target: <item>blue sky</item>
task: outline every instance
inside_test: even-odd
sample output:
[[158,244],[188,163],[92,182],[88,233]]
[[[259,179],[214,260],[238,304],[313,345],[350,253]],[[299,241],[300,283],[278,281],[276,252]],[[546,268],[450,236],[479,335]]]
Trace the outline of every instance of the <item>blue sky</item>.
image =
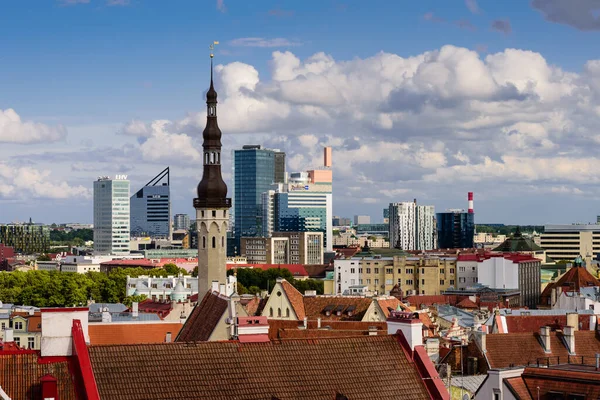
[[[465,206],[466,191],[475,190],[479,222],[536,223],[596,220],[599,175],[594,170],[596,155],[591,150],[599,141],[595,132],[600,85],[594,83],[600,74],[589,61],[598,59],[598,8],[592,0],[583,0],[566,8],[564,0],[504,1],[463,0],[425,1],[297,1],[171,0],[22,0],[3,3],[0,15],[0,110],[14,110],[21,120],[3,125],[0,113],[0,223],[32,217],[43,222],[92,221],[90,191],[95,176],[127,172],[132,180],[132,191],[168,165],[173,165],[174,213],[192,212],[193,189],[201,173],[201,163],[195,161],[208,77],[208,44],[220,40],[216,55],[222,124],[229,148],[252,142],[281,148],[289,154],[291,170],[315,165],[322,145],[332,145],[341,162],[335,168],[334,214],[369,214],[380,220],[380,209],[390,202],[417,199],[440,210]],[[344,101],[319,98],[334,89]],[[157,131],[152,121],[169,121]],[[378,146],[389,149],[395,146],[388,155],[377,151]],[[237,83],[225,90],[227,76]],[[369,93],[361,100],[353,99],[364,91]],[[395,170],[380,177],[377,170]],[[370,88],[352,87],[355,81]],[[515,94],[499,100],[514,88]],[[248,125],[243,118],[259,121]],[[583,159],[574,166],[568,160]],[[385,68],[394,68],[390,77]]]

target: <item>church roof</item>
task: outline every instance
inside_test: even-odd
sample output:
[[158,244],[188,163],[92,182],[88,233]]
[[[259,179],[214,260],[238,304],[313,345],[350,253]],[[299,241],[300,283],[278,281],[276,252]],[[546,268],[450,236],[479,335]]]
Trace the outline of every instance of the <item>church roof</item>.
[[549,298],[550,298],[553,288],[557,288],[563,290],[578,292],[583,288],[588,287],[600,287],[600,281],[595,277],[583,266],[573,266],[555,282],[549,283],[544,289],[541,295],[543,304],[547,304]]

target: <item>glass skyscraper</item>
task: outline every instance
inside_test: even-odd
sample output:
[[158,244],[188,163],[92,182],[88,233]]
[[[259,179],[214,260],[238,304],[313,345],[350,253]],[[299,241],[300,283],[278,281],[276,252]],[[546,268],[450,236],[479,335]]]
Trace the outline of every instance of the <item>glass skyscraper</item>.
[[146,236],[158,238],[170,238],[170,187],[169,168],[167,167],[131,197],[130,201],[131,213],[131,234],[138,237],[142,236]]
[[129,196],[130,184],[126,175],[118,176],[113,180],[108,177],[100,177],[94,184],[94,252],[97,254],[111,254],[118,255],[129,254],[130,232],[130,200]]
[[259,145],[245,145],[242,149],[234,151],[234,172],[233,219],[234,245],[239,253],[241,237],[252,237],[263,236],[263,222],[262,195],[270,190],[272,185],[277,182],[276,175],[278,179],[283,178],[286,173],[280,169],[285,168],[284,157],[282,162],[282,153],[276,150],[264,149]]
[[449,211],[437,214],[437,232],[439,248],[472,248],[474,244],[473,242],[475,229],[474,214],[461,211],[453,211]]

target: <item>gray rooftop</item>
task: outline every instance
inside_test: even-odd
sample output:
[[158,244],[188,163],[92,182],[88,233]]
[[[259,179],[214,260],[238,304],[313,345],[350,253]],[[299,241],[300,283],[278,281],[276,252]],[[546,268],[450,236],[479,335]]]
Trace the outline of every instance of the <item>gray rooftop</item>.
[[[472,376],[456,377],[451,377],[451,385],[455,387],[463,388],[467,390],[472,394],[476,392],[483,382],[488,375],[470,375]],[[448,381],[444,380],[444,384]]]
[[92,313],[101,313],[103,308],[108,308],[109,313],[120,313],[125,311],[128,309],[124,304],[120,303],[93,303],[89,305],[89,312]]

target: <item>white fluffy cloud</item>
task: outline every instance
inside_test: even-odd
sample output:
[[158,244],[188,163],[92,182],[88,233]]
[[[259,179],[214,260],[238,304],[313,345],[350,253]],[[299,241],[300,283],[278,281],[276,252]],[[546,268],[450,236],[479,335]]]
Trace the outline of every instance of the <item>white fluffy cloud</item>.
[[[320,165],[322,145],[333,145],[336,207],[360,202],[374,207],[392,200],[403,201],[422,194],[433,201],[447,199],[449,191],[463,192],[475,185],[489,196],[506,196],[506,188],[520,184],[546,194],[583,194],[583,183],[600,184],[600,175],[594,167],[598,162],[594,149],[600,141],[600,60],[589,60],[580,74],[565,71],[548,63],[541,54],[525,50],[511,49],[483,56],[469,49],[448,45],[439,49],[408,57],[381,52],[369,58],[341,61],[321,52],[302,60],[292,53],[276,51],[272,54],[270,77],[261,77],[253,66],[239,62],[216,66],[216,88],[219,94],[219,123],[224,134],[223,141],[226,149],[237,148],[246,143],[257,143],[286,151],[289,168],[295,170]],[[147,123],[132,121],[122,131],[140,137],[143,142],[141,149],[145,159],[188,149],[189,160],[198,160],[198,149],[207,113],[203,110],[167,124],[155,121],[166,133]]]
[[52,142],[64,139],[68,133],[66,129],[63,125],[51,126],[30,121],[22,121],[21,117],[11,108],[4,110],[0,109],[0,143],[19,143],[24,144],[29,143],[48,142]]
[[64,181],[58,180],[51,176],[50,172],[44,169],[44,171],[30,167],[14,167],[0,161],[0,198],[11,198],[11,199],[32,197],[37,198],[57,199],[90,198],[91,194],[90,189],[79,185],[73,186]]

